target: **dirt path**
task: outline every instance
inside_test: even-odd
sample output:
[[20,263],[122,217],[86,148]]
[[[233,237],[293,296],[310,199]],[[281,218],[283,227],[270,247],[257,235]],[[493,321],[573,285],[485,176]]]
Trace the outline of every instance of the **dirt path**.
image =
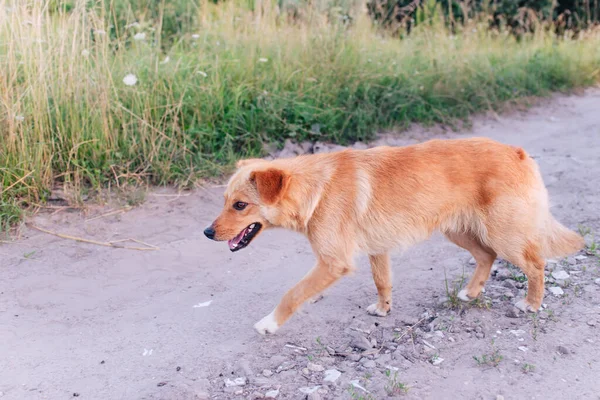
[[[85,222],[87,218],[109,210],[96,210],[88,217],[66,212],[36,216],[34,223],[53,230],[100,240],[135,238],[161,247],[159,251],[145,252],[107,248],[66,240],[25,228],[22,241],[0,245],[0,395],[3,399],[148,399],[261,398],[266,395],[286,399],[311,399],[384,398],[388,395],[415,399],[600,399],[600,259],[589,253],[548,264],[548,271],[565,271],[569,278],[555,280],[550,274],[548,287],[562,285],[565,294],[557,297],[546,291],[546,309],[535,318],[512,314],[512,298],[524,295],[523,278],[507,264],[498,261],[496,276],[487,283],[485,298],[475,305],[454,309],[449,308],[458,279],[473,272],[469,254],[437,236],[402,255],[393,256],[395,309],[387,318],[368,317],[364,308],[375,300],[376,293],[366,258],[359,258],[357,275],[343,280],[316,303],[308,304],[275,335],[265,338],[253,332],[252,325],[272,309],[286,289],[299,280],[314,263],[307,240],[287,231],[268,231],[244,251],[232,255],[224,244],[207,241],[201,232],[221,208],[221,188],[213,188],[177,198],[150,192],[144,205],[126,213]],[[600,235],[600,91],[594,89],[579,97],[560,97],[526,114],[505,116],[498,121],[480,120],[465,136],[483,135],[523,147],[539,161],[553,204],[553,214],[572,229],[580,224]],[[428,136],[416,130],[400,139],[390,136],[378,141],[404,145],[422,140]],[[326,369],[342,373],[334,382],[325,382],[323,377],[338,375]],[[450,298],[444,287],[447,274]]]

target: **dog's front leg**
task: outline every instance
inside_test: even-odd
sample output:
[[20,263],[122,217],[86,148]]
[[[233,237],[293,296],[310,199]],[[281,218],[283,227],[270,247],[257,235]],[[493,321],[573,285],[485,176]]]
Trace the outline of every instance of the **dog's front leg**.
[[261,334],[273,333],[277,331],[305,301],[321,292],[333,284],[340,278],[348,273],[352,270],[350,263],[344,263],[333,261],[319,260],[315,266],[306,276],[284,295],[278,306],[268,315],[255,324],[254,328]]

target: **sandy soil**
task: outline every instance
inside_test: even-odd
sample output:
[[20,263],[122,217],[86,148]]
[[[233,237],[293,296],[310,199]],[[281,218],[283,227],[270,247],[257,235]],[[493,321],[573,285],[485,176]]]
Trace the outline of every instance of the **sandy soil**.
[[[220,210],[222,188],[210,188],[178,196],[167,190],[152,191],[143,205],[128,212],[87,221],[112,209],[95,207],[86,216],[76,212],[41,213],[30,221],[43,228],[102,241],[134,238],[159,246],[160,250],[147,252],[109,248],[66,240],[24,227],[20,241],[0,245],[0,394],[3,399],[241,399],[271,397],[282,399],[381,399],[389,396],[411,399],[600,399],[600,259],[589,250],[564,260],[549,261],[547,288],[562,287],[564,294],[557,297],[547,290],[544,310],[534,317],[514,313],[512,302],[524,294],[523,276],[500,260],[483,296],[476,304],[454,308],[454,295],[464,274],[471,275],[470,255],[438,236],[394,258],[394,311],[388,318],[369,317],[364,309],[377,298],[366,258],[358,259],[358,272],[329,290],[321,300],[307,305],[274,336],[260,337],[251,327],[275,306],[283,292],[300,279],[313,264],[313,256],[304,237],[285,231],[267,231],[246,250],[232,255],[224,244],[208,241],[201,232]],[[554,216],[573,229],[581,225],[589,229],[588,244],[594,246],[593,234],[600,234],[600,91],[596,89],[576,97],[559,97],[525,114],[515,113],[496,119],[480,118],[469,131],[453,133],[415,129],[407,133],[383,136],[375,143],[410,144],[434,136],[486,136],[524,147],[540,164],[552,199]]]

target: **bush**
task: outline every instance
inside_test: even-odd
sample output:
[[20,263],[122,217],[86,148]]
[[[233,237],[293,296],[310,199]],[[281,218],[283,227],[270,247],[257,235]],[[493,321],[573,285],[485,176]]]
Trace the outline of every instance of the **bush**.
[[491,26],[498,28],[509,27],[513,32],[521,34],[533,31],[543,21],[552,22],[563,31],[567,29],[583,29],[600,21],[600,0],[560,0],[556,2],[552,0],[476,0],[472,1],[444,0],[369,0],[366,5],[371,18],[378,24],[396,34],[410,30],[415,24],[422,23],[427,19],[442,17],[449,25],[453,26],[457,23],[462,24],[473,18],[488,19]]

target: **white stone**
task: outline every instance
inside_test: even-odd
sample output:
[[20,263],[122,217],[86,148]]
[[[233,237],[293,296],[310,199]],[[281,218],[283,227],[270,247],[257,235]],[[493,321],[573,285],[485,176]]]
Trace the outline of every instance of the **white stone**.
[[341,372],[335,369],[329,369],[324,372],[324,379],[322,379],[326,382],[334,382],[341,376]]
[[247,381],[245,377],[238,377],[233,380],[227,379],[225,379],[225,386],[228,387],[242,386],[246,385]]
[[317,386],[309,387],[303,387],[299,388],[299,391],[302,393],[306,394],[310,394],[315,392],[322,386],[318,385]]
[[434,366],[440,365],[444,360],[444,359],[440,357],[436,357],[431,361]]
[[569,274],[566,271],[562,270],[560,271],[556,271],[552,272],[552,275],[554,279],[561,280],[567,279],[569,278]]
[[564,291],[559,287],[549,287],[548,290],[549,292],[553,294],[553,295],[558,297],[563,295],[564,293]]

